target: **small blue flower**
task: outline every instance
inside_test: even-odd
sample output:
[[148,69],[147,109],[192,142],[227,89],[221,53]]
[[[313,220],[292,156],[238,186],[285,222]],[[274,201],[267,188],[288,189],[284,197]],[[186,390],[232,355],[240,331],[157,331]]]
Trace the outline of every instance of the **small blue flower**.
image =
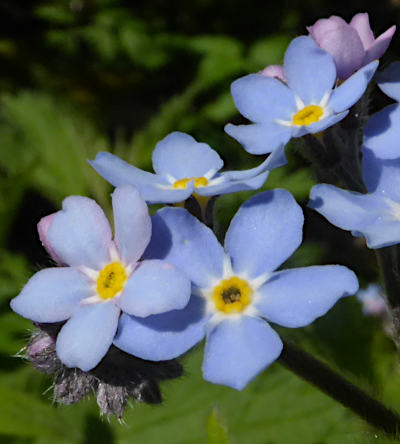
[[154,356],[153,352],[132,339],[140,336],[145,344],[155,342],[159,360],[170,359],[182,354],[206,336],[205,354],[202,368],[205,379],[211,382],[225,385],[241,390],[258,374],[280,356],[283,342],[267,321],[292,328],[305,326],[324,314],[343,296],[355,293],[358,288],[357,278],[352,271],[340,265],[317,266],[279,271],[275,271],[300,245],[302,238],[303,215],[301,209],[289,192],[279,189],[258,194],[244,203],[233,219],[225,238],[225,250],[219,243],[212,231],[182,208],[164,208],[153,216],[153,235],[145,256],[151,258],[161,258],[170,262],[185,272],[192,282],[192,294],[189,304],[184,309],[143,319],[123,314],[115,343],[119,348],[133,354]]
[[329,184],[322,184],[316,185],[311,189],[309,206],[324,216],[334,225],[345,230],[350,230],[354,236],[365,236],[368,248],[376,249],[400,243],[400,159],[381,159],[375,156],[374,152],[363,146],[363,178],[369,193],[365,194],[344,190]]
[[219,155],[206,144],[197,142],[192,136],[179,132],[173,132],[157,143],[152,155],[155,174],[141,170],[127,163],[116,156],[106,152],[99,152],[94,161],[89,162],[98,173],[114,186],[129,184],[138,187],[144,199],[151,203],[175,203],[184,201],[194,193],[198,196],[208,197],[241,191],[258,189],[263,185],[271,169],[279,167],[286,163],[283,146],[256,168],[242,171],[219,172],[223,166],[223,162]]
[[[58,334],[56,345],[57,356],[68,367],[77,367],[85,371],[92,369],[100,362],[112,344],[118,327],[121,311],[134,315],[139,318],[183,308],[188,303],[190,296],[190,281],[171,264],[158,260],[139,261],[151,238],[151,221],[147,207],[137,190],[130,186],[116,188],[112,196],[115,235],[113,240],[110,226],[101,208],[91,199],[79,196],[65,198],[62,210],[44,219],[39,225],[39,231],[44,245],[54,259],[67,266],[41,270],[30,279],[19,295],[11,301],[11,308],[20,315],[39,323],[51,323],[67,321]],[[147,351],[146,359],[158,358],[151,352],[156,345],[142,342]],[[131,338],[133,342],[141,342],[147,338]]]
[[320,49],[310,37],[302,36],[293,40],[286,51],[284,61],[284,72],[287,84],[279,80],[257,74],[250,74],[233,82],[231,90],[235,104],[240,113],[254,123],[250,125],[227,125],[224,130],[241,143],[248,152],[258,154],[271,152],[281,145],[285,145],[292,137],[301,137],[309,133],[318,133],[340,121],[347,115],[348,109],[361,98],[378,65],[378,61],[373,61],[358,71],[339,86],[334,88],[337,79],[335,64],[331,55]]
[[362,305],[362,310],[365,315],[370,316],[376,317],[380,317],[386,320],[389,316],[388,307],[386,302],[383,296],[383,291],[380,285],[376,284],[371,284],[365,289],[359,290],[356,296]]
[[[386,159],[394,159],[400,157],[400,148],[399,144],[400,136],[400,104],[396,103],[385,107],[380,111],[370,117],[364,129],[364,146],[373,151],[378,157]],[[395,62],[384,71],[377,76],[378,81],[378,85],[382,91],[397,102],[400,102],[400,62]]]

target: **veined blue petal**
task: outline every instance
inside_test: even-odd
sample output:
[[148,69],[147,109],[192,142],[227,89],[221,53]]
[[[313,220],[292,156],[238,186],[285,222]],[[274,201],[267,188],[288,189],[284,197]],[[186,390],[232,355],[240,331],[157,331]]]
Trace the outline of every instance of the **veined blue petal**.
[[208,333],[207,337],[203,363],[202,367],[204,379],[210,382],[229,386],[237,390],[241,390],[255,377],[279,357],[283,346],[282,342],[278,334],[263,320],[246,316],[242,316],[232,320],[228,319],[221,322]]
[[289,86],[302,100],[306,106],[312,104],[319,104],[324,95],[331,90],[336,80],[336,68],[332,56],[319,48],[312,38],[305,36],[301,36],[292,40],[285,54],[284,61],[284,70],[287,82]]
[[227,179],[219,184],[206,186],[196,189],[196,194],[204,196],[210,196],[219,195],[243,191],[248,190],[255,190],[261,188],[264,184],[269,174],[269,170],[257,175],[257,176],[246,179],[238,180],[231,180]]
[[384,198],[378,194],[362,194],[340,189],[331,185],[321,184],[313,187],[310,194],[310,199],[309,206],[317,211],[325,217],[334,225],[346,230],[351,230],[356,237],[361,235],[365,237],[369,248],[380,248],[398,243],[400,242],[400,216],[397,209],[393,207],[389,199]]
[[363,168],[363,178],[369,192],[378,195],[394,200],[396,202],[400,202],[400,158],[392,159],[383,159],[375,155],[377,154],[365,147],[362,148],[363,158],[362,166]]
[[[348,113],[348,111],[344,111],[344,112],[338,114],[334,114],[317,122],[311,124],[305,127],[304,127],[308,133],[314,134],[323,131],[329,127],[330,127],[334,125],[346,117]],[[298,137],[297,134],[296,137]]]
[[112,195],[112,201],[114,217],[115,235],[115,242],[119,252],[125,264],[132,264],[139,260],[148,244],[151,237],[151,221],[147,206],[139,193],[138,189],[130,185],[126,185],[116,188]]
[[77,367],[84,371],[88,371],[97,366],[108,350],[112,343],[117,329],[120,310],[113,302],[107,302],[82,306],[77,312],[62,328],[57,336],[56,349],[57,354],[61,361],[68,367],[72,368]]
[[149,316],[145,318],[139,318],[125,314],[121,316],[117,335],[114,341],[114,345],[124,351],[140,358],[155,361],[172,359],[181,355],[203,339],[205,332],[205,326],[209,318],[205,313],[205,306],[203,298],[192,296],[187,306],[181,310],[175,310],[162,314]]
[[169,175],[177,179],[196,177],[203,177],[207,172],[212,171],[217,172],[222,168],[223,162],[219,155],[207,144],[197,142],[194,138],[187,134],[179,132],[173,132],[157,143],[152,155],[153,161],[153,168],[158,175],[164,176]]
[[173,203],[182,202],[191,196],[194,190],[194,186],[193,181],[187,182],[186,189],[163,188],[157,185],[147,185],[143,187],[140,191],[143,198],[148,202],[152,204],[161,203]]
[[220,279],[223,272],[224,251],[212,231],[184,209],[178,208],[163,208],[156,213],[152,218],[153,231],[150,243],[145,253],[145,257],[149,259],[155,258],[164,260],[175,265],[183,271],[192,281],[196,285],[201,288],[209,287],[214,279]]
[[273,271],[287,259],[298,247],[302,240],[303,214],[301,209],[293,197],[288,191],[281,189],[276,189],[258,194],[246,201],[240,208],[232,220],[225,239],[225,249],[231,256],[234,272],[238,274],[244,274],[253,279],[266,272]]
[[259,123],[270,122],[276,119],[288,119],[297,109],[293,92],[283,83],[273,78],[264,76],[257,74],[251,74],[234,81],[231,86],[231,93],[236,106],[240,113],[251,121]]
[[362,96],[366,90],[367,87],[379,64],[380,63],[376,60],[361,68],[334,90],[328,103],[329,107],[337,113],[347,110],[357,102]]
[[63,321],[71,317],[79,308],[79,301],[92,295],[92,291],[93,281],[84,274],[74,268],[68,267],[60,268],[49,268],[41,270],[34,275],[23,288],[20,294],[11,301],[10,306],[15,312],[24,317],[40,323],[51,323]]
[[54,251],[63,263],[73,266],[86,266],[95,269],[101,269],[110,260],[109,249],[112,237],[111,228],[101,207],[93,200],[86,197],[78,196],[70,196],[63,200],[62,210],[56,213],[47,233],[47,237]]
[[378,85],[381,90],[387,95],[391,98],[400,103],[400,62],[396,61],[387,68],[382,72],[377,75]]
[[161,184],[166,184],[167,182],[153,173],[150,173],[135,167],[127,162],[108,152],[99,152],[94,160],[88,162],[101,176],[115,187],[128,184],[136,186],[140,189],[145,185],[163,183]]
[[285,327],[294,328],[306,326],[325,314],[341,297],[348,296],[356,293],[358,289],[358,281],[356,275],[346,267],[337,265],[325,265],[285,270],[274,273],[268,281],[257,291],[259,297],[253,305],[265,316],[267,320]]
[[221,173],[223,176],[232,180],[241,180],[251,178],[256,176],[261,173],[280,167],[288,163],[285,154],[285,146],[282,144],[269,155],[265,161],[258,166],[254,168],[249,169],[240,171],[229,171]]
[[399,143],[400,137],[400,104],[391,104],[370,117],[364,129],[364,146],[375,152],[376,156],[385,159],[394,159],[400,157],[400,147]]
[[125,312],[132,315],[140,317],[163,313],[171,310],[184,308],[187,304],[189,300],[191,291],[191,284],[189,279],[173,265],[163,261],[157,260],[148,260],[140,263],[127,282],[122,293],[119,304],[121,309]]
[[247,125],[239,125],[227,124],[224,129],[227,134],[234,138],[243,146],[245,150],[252,154],[263,154],[272,152],[278,147],[282,145],[286,145],[292,136],[292,127],[283,125],[273,122],[259,124],[259,123]]

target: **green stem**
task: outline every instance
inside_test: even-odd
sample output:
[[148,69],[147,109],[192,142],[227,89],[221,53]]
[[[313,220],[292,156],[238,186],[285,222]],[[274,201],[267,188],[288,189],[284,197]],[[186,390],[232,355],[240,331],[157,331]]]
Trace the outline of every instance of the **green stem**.
[[371,425],[391,435],[398,440],[400,440],[399,432],[400,430],[400,417],[395,413],[354,385],[320,361],[316,359],[306,352],[291,344],[285,342],[283,350],[278,362],[291,371],[315,386],[335,400],[351,410]]

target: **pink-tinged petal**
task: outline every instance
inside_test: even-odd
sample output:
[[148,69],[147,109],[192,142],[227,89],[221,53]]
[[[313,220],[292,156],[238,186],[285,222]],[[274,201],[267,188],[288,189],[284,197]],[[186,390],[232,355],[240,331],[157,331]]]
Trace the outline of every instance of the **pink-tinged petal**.
[[115,336],[117,329],[120,311],[119,307],[110,302],[82,306],[74,316],[63,326],[58,335],[56,345],[56,352],[61,361],[68,367],[73,368],[77,367],[84,371],[88,371],[97,366],[107,352],[111,345]]
[[246,316],[240,316],[239,318],[224,320],[208,333],[207,337],[203,363],[202,367],[204,379],[213,383],[228,386],[240,391],[255,377],[280,356],[283,345],[279,335],[263,320]]
[[396,30],[396,26],[393,26],[384,33],[377,38],[371,47],[367,49],[365,57],[364,64],[366,64],[372,61],[380,58],[386,51]]
[[151,238],[151,220],[149,214],[147,205],[136,188],[130,185],[127,185],[116,188],[112,195],[112,202],[114,215],[115,235],[115,242],[123,261],[127,264],[135,263],[140,259]]
[[56,213],[47,233],[48,240],[57,255],[63,263],[73,266],[85,266],[94,269],[101,269],[104,265],[110,261],[109,248],[111,241],[112,235],[110,226],[103,211],[95,201],[89,198],[80,196],[71,196],[63,200],[63,209]]
[[309,32],[311,37],[315,40],[318,45],[321,40],[327,32],[336,31],[344,26],[348,26],[346,22],[340,17],[336,16],[332,16],[327,19],[320,19],[313,25],[306,28]]
[[283,67],[284,66],[278,65],[269,65],[264,69],[258,72],[258,74],[268,77],[270,77],[275,78],[284,82],[286,81],[284,72]]
[[74,268],[68,267],[64,268],[60,267],[43,269],[34,275],[23,288],[20,294],[11,301],[10,306],[15,312],[24,317],[40,323],[51,323],[63,321],[71,317],[79,308],[79,304],[81,300],[90,296],[92,292],[93,281],[86,275]]
[[37,228],[40,240],[43,246],[47,252],[56,263],[62,265],[61,259],[57,256],[48,239],[47,233],[50,226],[54,218],[57,213],[54,213],[49,215],[42,218],[37,225]]
[[358,13],[351,19],[350,26],[357,31],[363,45],[364,49],[368,49],[375,41],[374,35],[372,31],[370,26],[368,13]]

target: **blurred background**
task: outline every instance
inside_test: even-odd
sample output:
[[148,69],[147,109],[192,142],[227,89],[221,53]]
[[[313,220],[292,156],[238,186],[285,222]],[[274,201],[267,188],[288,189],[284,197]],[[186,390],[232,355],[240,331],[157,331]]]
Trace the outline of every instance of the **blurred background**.
[[[264,160],[249,155],[222,130],[226,122],[245,122],[234,108],[229,89],[233,79],[280,61],[291,38],[304,33],[319,18],[339,15],[348,21],[356,12],[368,12],[375,36],[400,20],[400,0],[363,1],[285,0],[278,2],[243,0],[142,1],[106,0],[0,0],[0,444],[96,443],[147,444],[244,443],[263,444],[298,443],[325,444],[379,442],[391,442],[368,428],[363,422],[276,363],[241,392],[209,384],[200,378],[201,347],[182,358],[187,374],[179,380],[165,383],[162,387],[165,400],[161,406],[152,407],[133,403],[128,407],[123,424],[100,418],[93,398],[70,407],[53,405],[50,379],[36,371],[15,355],[25,344],[33,325],[10,311],[8,304],[35,271],[51,264],[38,239],[35,226],[41,217],[59,209],[63,198],[73,193],[93,197],[109,212],[111,187],[91,170],[85,159],[92,159],[99,150],[108,150],[143,169],[151,170],[151,154],[156,142],[174,130],[185,131],[219,151],[228,169],[246,169]],[[400,380],[394,346],[383,331],[380,319],[365,318],[355,297],[338,304],[326,317],[299,331],[280,329],[282,336],[292,339],[395,408],[400,409]],[[293,193],[306,212],[305,243],[287,263],[287,267],[339,262],[356,270],[362,286],[378,280],[375,257],[362,242],[337,229],[305,207],[310,187],[314,184],[313,173],[298,151],[288,146],[289,165],[273,172],[263,188],[285,187]],[[221,237],[235,211],[250,194],[245,192],[219,198],[216,205],[217,229]],[[400,57],[400,39],[396,34],[382,65]],[[378,91],[374,97],[378,108],[385,100]]]

